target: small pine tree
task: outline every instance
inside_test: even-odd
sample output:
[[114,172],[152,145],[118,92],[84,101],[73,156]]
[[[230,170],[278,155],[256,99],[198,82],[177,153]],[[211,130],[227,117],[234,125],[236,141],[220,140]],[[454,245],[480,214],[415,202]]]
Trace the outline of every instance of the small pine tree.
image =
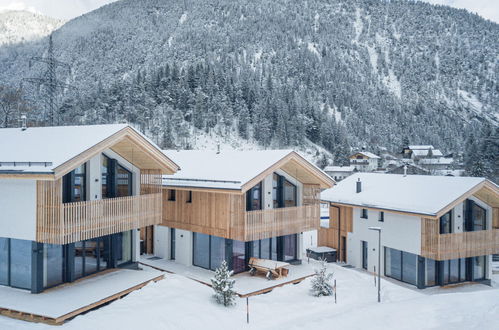
[[236,294],[233,290],[235,280],[231,279],[233,272],[229,270],[225,259],[220,266],[215,270],[215,276],[211,280],[213,289],[215,292],[214,296],[217,303],[222,304],[225,306],[229,306],[235,304],[235,296]]
[[327,263],[326,259],[320,259],[320,268],[315,270],[315,276],[312,280],[312,288],[311,288],[313,295],[318,297],[321,296],[330,296],[334,293],[333,290],[333,286],[331,282],[333,278],[333,273],[327,273]]

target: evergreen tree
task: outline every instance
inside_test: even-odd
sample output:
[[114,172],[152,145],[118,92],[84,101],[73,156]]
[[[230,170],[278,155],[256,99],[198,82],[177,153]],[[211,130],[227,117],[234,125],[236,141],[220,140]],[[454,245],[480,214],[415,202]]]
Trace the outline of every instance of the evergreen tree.
[[228,266],[226,261],[224,260],[220,266],[215,271],[215,276],[211,279],[212,287],[215,292],[214,297],[217,303],[222,304],[225,306],[235,305],[235,298],[236,294],[233,288],[236,280],[230,279],[234,271],[229,271]]
[[333,278],[333,273],[327,273],[327,263],[326,259],[320,259],[320,268],[315,270],[315,276],[312,280],[312,285],[311,289],[314,296],[331,296],[334,292],[333,286],[331,282]]

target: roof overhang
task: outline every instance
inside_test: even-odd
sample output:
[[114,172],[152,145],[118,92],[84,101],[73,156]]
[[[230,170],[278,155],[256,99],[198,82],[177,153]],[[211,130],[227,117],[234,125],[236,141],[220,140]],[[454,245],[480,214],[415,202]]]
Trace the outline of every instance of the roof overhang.
[[241,189],[243,193],[250,189],[267,176],[274,172],[275,170],[280,169],[284,171],[302,183],[307,184],[319,185],[321,189],[327,189],[334,186],[335,182],[331,177],[305,159],[300,155],[293,151],[249,181],[244,184]]

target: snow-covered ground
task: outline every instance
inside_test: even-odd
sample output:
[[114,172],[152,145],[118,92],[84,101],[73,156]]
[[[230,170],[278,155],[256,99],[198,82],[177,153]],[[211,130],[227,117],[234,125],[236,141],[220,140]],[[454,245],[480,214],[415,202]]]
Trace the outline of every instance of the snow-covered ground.
[[[225,329],[368,329],[499,329],[499,276],[495,275],[494,287],[476,284],[449,289],[435,288],[421,290],[396,282],[382,280],[382,303],[378,304],[372,275],[359,270],[343,268],[334,264],[329,264],[330,269],[334,271],[338,286],[338,303],[334,305],[334,299],[330,297],[314,298],[309,292],[310,280],[276,289],[270,293],[250,298],[250,324],[246,325],[246,309],[245,300],[238,298],[236,307],[225,308],[215,304],[211,299],[212,291],[209,287],[181,276],[167,274],[166,279],[149,285],[112,304],[78,317],[62,326],[62,329]],[[28,323],[7,318],[0,316],[0,329],[46,329],[52,327],[45,325]]]

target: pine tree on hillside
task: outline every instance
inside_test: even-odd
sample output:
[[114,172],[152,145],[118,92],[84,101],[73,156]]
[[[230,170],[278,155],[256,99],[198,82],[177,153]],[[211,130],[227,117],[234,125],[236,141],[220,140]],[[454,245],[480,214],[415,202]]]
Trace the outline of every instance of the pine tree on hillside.
[[234,272],[229,270],[225,259],[220,266],[215,271],[215,276],[211,279],[212,287],[215,292],[214,296],[217,303],[222,304],[225,306],[235,305],[235,297],[236,293],[232,290],[236,281],[230,278]]
[[315,270],[315,276],[312,280],[312,286],[311,290],[314,296],[331,296],[334,292],[333,286],[331,282],[333,278],[333,273],[327,273],[327,261],[324,259],[320,259],[320,268]]

